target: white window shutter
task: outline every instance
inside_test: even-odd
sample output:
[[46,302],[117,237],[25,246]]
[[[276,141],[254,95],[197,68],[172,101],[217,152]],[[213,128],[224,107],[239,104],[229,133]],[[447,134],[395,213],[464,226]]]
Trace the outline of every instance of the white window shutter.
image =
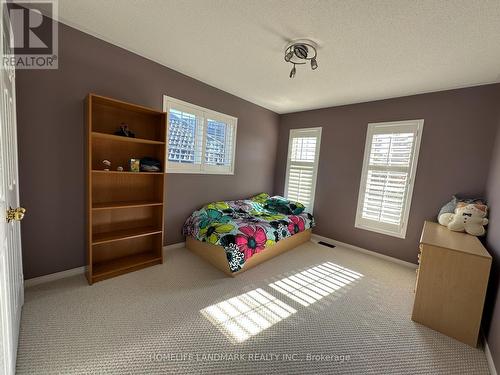
[[284,194],[286,198],[297,201],[303,204],[311,214],[313,209],[318,166],[321,137],[321,128],[307,128],[305,129],[294,129],[290,130],[289,146],[288,153],[286,177]]
[[213,111],[172,98],[164,96],[164,109],[167,113],[168,117],[167,148],[167,172],[173,173],[234,174],[236,139],[237,118]]
[[365,153],[358,200],[358,206],[356,218],[356,227],[404,238],[406,234],[406,230],[413,188],[413,183],[417,165],[421,130],[423,126],[423,120],[415,120],[387,123],[369,124],[365,149]]
[[215,116],[207,117],[206,126],[204,157],[205,170],[209,171],[210,170],[226,170],[227,172],[231,172],[234,164],[234,156],[236,133],[236,129],[234,122],[229,119],[215,118]]
[[201,158],[203,146],[203,125],[204,119],[202,113],[185,106],[177,105],[168,109],[168,148],[167,161],[169,170],[181,169],[181,168],[192,171],[199,171],[201,164]]

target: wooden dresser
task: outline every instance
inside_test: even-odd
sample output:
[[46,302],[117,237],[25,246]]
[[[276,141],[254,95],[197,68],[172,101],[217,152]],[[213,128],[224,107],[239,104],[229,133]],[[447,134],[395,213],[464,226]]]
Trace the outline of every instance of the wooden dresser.
[[454,232],[436,223],[425,221],[420,243],[419,266],[417,270],[417,277],[412,320],[422,324],[474,347],[477,345],[484,303],[492,258],[476,237],[463,233]]

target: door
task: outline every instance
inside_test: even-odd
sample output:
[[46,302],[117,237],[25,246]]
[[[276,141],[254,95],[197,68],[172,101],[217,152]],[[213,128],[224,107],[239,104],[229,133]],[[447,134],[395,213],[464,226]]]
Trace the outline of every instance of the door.
[[[1,63],[0,92],[0,228],[0,375],[14,375],[17,350],[21,311],[24,299],[20,231],[20,221],[24,214],[24,209],[19,208],[18,172],[17,167],[17,149],[15,95],[15,70],[11,67],[6,68]],[[4,16],[0,17],[1,26],[0,51],[1,62],[4,56],[10,54],[10,50],[12,34],[10,24],[7,17],[7,12],[2,12]]]

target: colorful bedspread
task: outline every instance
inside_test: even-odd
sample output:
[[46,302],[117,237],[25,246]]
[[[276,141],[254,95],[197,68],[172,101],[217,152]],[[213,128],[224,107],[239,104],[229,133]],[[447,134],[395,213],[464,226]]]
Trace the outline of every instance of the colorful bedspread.
[[304,211],[304,207],[300,203],[288,201],[281,197],[271,197],[263,193],[249,199],[243,200],[213,202],[194,212],[186,221],[183,228],[183,235],[191,236],[200,241],[206,242],[224,247],[231,272],[236,272],[244,267],[245,261],[257,253],[285,238],[311,228],[315,225],[313,216],[309,213]]

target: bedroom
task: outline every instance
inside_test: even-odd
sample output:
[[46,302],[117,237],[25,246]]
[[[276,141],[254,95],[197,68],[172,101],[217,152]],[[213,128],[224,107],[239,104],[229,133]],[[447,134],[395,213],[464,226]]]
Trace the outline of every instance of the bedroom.
[[[500,67],[500,4],[496,1],[219,1],[48,0],[40,3],[17,1],[2,10],[12,26],[14,40],[9,42],[8,27],[3,27],[4,58],[13,47],[15,60],[4,60],[2,86],[11,99],[2,98],[2,209],[11,220],[3,226],[4,245],[0,251],[1,281],[0,374],[154,373],[413,374],[496,374],[500,365],[499,261],[500,243]],[[459,233],[437,223],[440,210],[455,195],[460,198],[442,217],[450,216],[467,204],[484,209],[485,235]],[[19,47],[37,40],[51,47],[50,54]],[[376,193],[379,180],[391,187],[394,194]],[[41,66],[30,66],[27,56],[42,55]],[[482,210],[463,213],[480,217]]]

